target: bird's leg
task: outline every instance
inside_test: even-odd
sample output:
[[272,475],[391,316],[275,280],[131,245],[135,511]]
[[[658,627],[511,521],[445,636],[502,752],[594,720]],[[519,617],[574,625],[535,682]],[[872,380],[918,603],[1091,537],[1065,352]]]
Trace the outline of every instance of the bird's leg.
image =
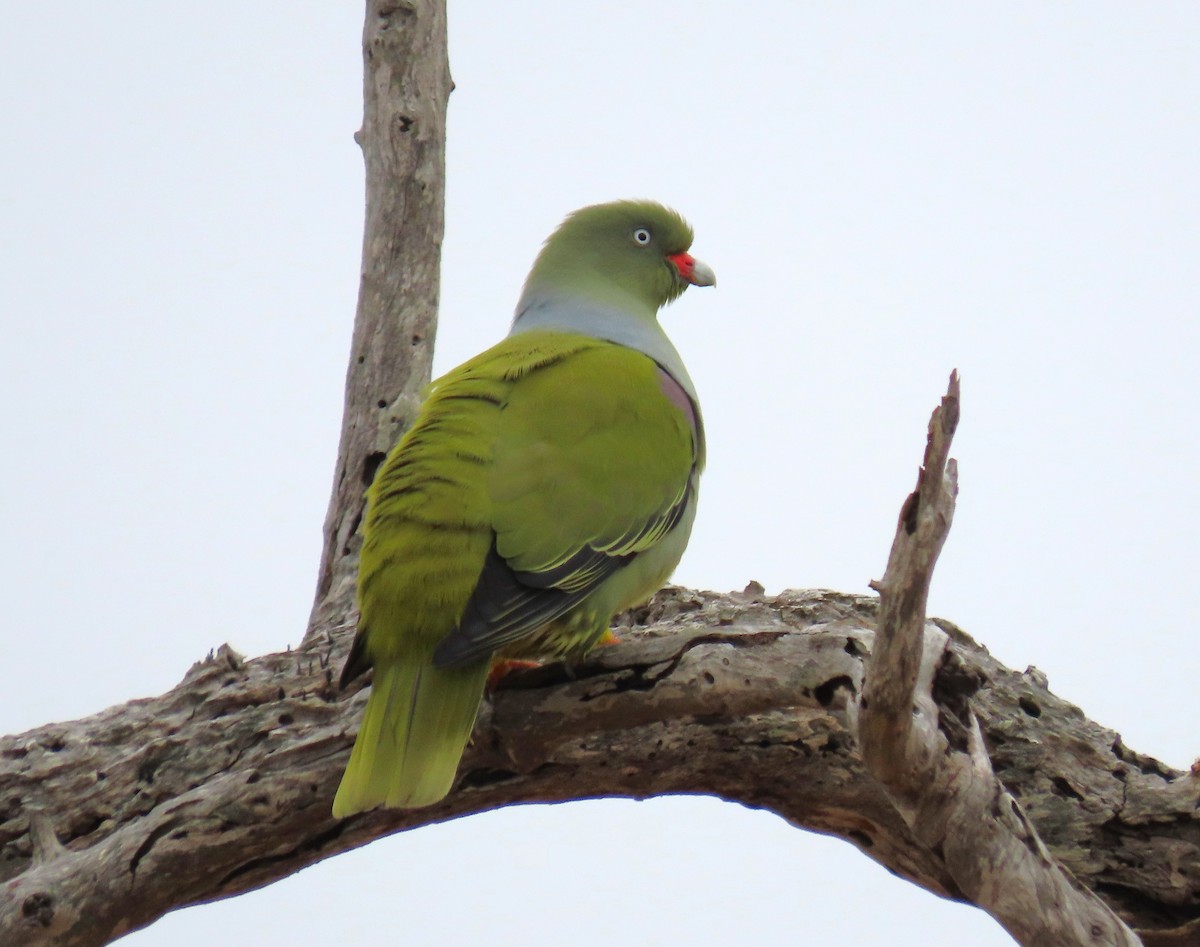
[[490,694],[496,690],[502,678],[514,671],[534,669],[541,666],[540,662],[529,660],[498,658],[493,661],[488,675],[485,687],[485,691]]
[[619,644],[620,640],[610,628],[605,630],[603,634],[599,637],[595,643],[595,647],[608,646]]

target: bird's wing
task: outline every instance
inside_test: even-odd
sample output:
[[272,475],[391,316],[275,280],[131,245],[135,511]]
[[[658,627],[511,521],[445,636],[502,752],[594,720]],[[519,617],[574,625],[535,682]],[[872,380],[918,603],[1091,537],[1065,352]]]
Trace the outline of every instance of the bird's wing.
[[651,359],[636,351],[610,343],[567,336],[574,341],[563,354],[513,378],[498,412],[488,484],[494,540],[477,584],[457,628],[439,643],[434,659],[440,667],[467,663],[528,635],[571,610],[617,570],[654,545],[676,525],[690,501],[699,447],[698,419],[693,405],[676,382]]

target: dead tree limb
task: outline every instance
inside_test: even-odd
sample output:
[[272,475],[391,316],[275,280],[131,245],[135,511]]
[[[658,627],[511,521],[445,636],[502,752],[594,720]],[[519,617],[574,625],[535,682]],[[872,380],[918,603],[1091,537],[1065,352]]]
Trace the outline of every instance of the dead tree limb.
[[[83,720],[46,726],[0,742],[0,943],[87,945],[104,943],[175,908],[241,893],[285,877],[303,866],[398,830],[517,802],[701,792],[777,812],[794,825],[841,836],[897,873],[942,896],[980,903],[987,899],[952,862],[952,852],[929,845],[861,761],[853,717],[875,635],[876,600],[825,592],[789,592],[773,598],[751,591],[725,596],[671,589],[635,616],[624,643],[595,655],[568,675],[560,665],[514,675],[484,708],[455,792],[441,805],[416,812],[379,812],[336,822],[329,807],[363,707],[364,691],[343,698],[332,689],[333,672],[349,643],[350,628],[324,629],[300,650],[244,661],[227,649],[195,666],[180,685],[161,697],[131,702]],[[1200,910],[1200,837],[1196,779],[1126,749],[1119,738],[1049,692],[1040,676],[1009,671],[953,626],[943,622],[946,681],[973,681],[971,703],[995,773],[1021,805],[1051,854],[1141,933],[1147,945],[1194,943]]]
[[933,570],[952,521],[957,491],[957,469],[948,452],[959,420],[959,379],[952,373],[947,394],[931,417],[925,456],[916,487],[903,506],[884,578],[872,586],[880,593],[879,623],[858,718],[863,758],[921,844],[939,855],[955,884],[967,898],[997,919],[1020,943],[1029,947],[1085,947],[1089,945],[1138,945],[1142,942],[1095,893],[1079,883],[1048,851],[1020,805],[994,773],[970,698],[980,683],[949,648],[950,637],[934,625],[927,629],[925,612]]
[[326,518],[316,600],[310,625],[346,617],[352,602],[359,544],[357,529],[365,508],[364,492],[389,449],[414,419],[421,391],[430,378],[440,288],[440,258],[444,221],[446,108],[452,85],[447,56],[445,0],[368,0],[364,30],[364,118],[356,138],[363,152],[366,176],[366,210],[359,296],[346,382],[343,419],[332,493]]

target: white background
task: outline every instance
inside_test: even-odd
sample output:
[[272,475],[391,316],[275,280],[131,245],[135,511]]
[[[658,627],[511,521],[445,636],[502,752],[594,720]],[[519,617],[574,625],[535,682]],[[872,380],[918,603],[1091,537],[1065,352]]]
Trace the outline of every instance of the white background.
[[[690,292],[663,316],[702,394],[710,447],[697,528],[676,580],[701,588],[828,587],[861,593],[882,571],[900,503],[914,482],[928,416],[954,367],[963,374],[959,510],[934,583],[931,611],[956,621],[1013,668],[1037,664],[1056,691],[1139,749],[1184,768],[1198,751],[1194,584],[1200,572],[1197,433],[1200,9],[1193,3],[456,3],[451,12],[452,95],[439,371],[499,339],[538,244],[569,209],[616,197],[654,197],[681,209],[697,228],[694,252],[718,271],[718,289]],[[298,643],[309,610],[336,445],[361,243],[360,3],[5,4],[0,43],[0,513],[2,517],[0,730],[14,732],[165,690],[222,641],[251,656]],[[769,814],[692,798],[513,809],[397,836],[314,867],[259,894],[174,914],[126,943],[148,945],[269,944],[773,944],[846,939],[865,944],[1010,944],[982,912],[946,903],[892,877],[844,843],[800,833]]]

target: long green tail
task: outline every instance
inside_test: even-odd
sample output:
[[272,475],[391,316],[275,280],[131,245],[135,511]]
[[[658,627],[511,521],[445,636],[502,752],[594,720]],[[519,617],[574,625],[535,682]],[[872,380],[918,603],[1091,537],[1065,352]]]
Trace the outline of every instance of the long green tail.
[[460,668],[440,669],[427,662],[391,660],[377,666],[363,721],[333,805],[333,816],[340,818],[376,807],[417,808],[437,803],[449,792],[479,707],[489,668],[488,659]]

